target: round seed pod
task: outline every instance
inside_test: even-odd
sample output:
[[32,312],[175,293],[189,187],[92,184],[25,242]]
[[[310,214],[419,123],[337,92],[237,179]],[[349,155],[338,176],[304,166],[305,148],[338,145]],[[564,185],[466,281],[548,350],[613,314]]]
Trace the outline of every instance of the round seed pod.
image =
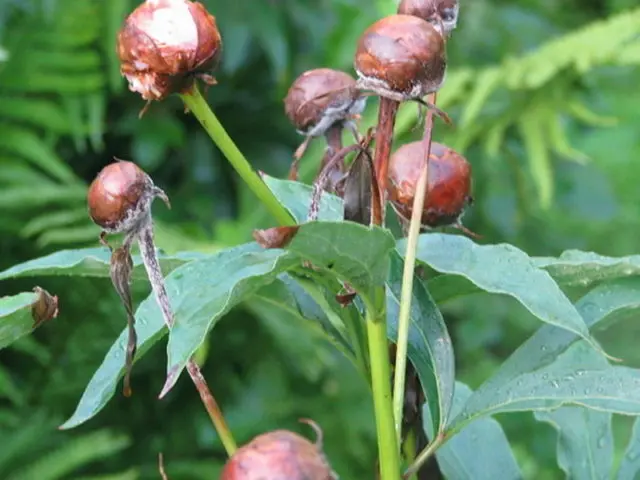
[[322,135],[333,125],[359,114],[364,110],[366,99],[360,96],[356,87],[356,81],[351,76],[344,72],[326,68],[320,68],[307,71],[300,75],[292,84],[284,100],[286,115],[298,132],[306,136],[316,137]]
[[[457,224],[465,209],[471,203],[471,166],[465,158],[450,148],[433,141],[428,162],[428,176],[427,197],[422,214],[422,225],[428,227],[435,227]],[[390,161],[388,190],[390,202],[395,210],[403,219],[407,220],[411,219],[414,198],[418,181],[425,164],[424,142],[418,141],[403,145],[392,156]]]
[[443,35],[450,35],[457,25],[459,6],[458,0],[402,0],[398,7],[398,14],[411,15],[421,18],[429,22]]
[[150,205],[154,197],[160,196],[165,202],[169,202],[163,191],[156,187],[150,177],[133,162],[125,161],[118,161],[104,167],[91,184],[87,196],[87,202],[91,219],[106,232],[111,233],[129,232],[148,219],[150,214]]
[[144,100],[161,100],[171,94],[186,91],[191,87],[195,78],[201,78],[208,83],[216,83],[209,74],[217,65],[222,47],[222,40],[215,21],[215,17],[209,14],[201,3],[184,0],[147,0],[132,12],[126,20],[117,37],[117,51],[121,64],[121,72],[128,80],[130,90],[141,94]]
[[329,465],[322,451],[321,442],[321,433],[318,426],[313,425],[319,433],[318,442],[314,444],[302,436],[286,430],[277,430],[257,436],[249,443],[237,450],[224,467],[220,480],[334,480],[338,478]]
[[393,15],[382,19],[370,26],[359,39],[354,65],[359,78],[357,83],[360,88],[370,90],[383,97],[398,101],[418,99],[437,91],[443,83],[446,69],[446,53],[444,39],[432,25],[419,17],[407,15]]

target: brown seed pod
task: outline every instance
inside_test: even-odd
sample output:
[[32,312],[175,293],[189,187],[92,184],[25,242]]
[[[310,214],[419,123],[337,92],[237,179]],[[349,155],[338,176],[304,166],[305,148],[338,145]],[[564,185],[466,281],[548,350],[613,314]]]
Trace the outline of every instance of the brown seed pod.
[[148,0],[132,12],[126,20],[117,37],[117,51],[121,64],[121,72],[128,80],[130,90],[141,94],[144,100],[161,100],[173,93],[189,91],[195,78],[200,78],[210,85],[216,82],[209,74],[217,65],[222,47],[222,40],[215,21],[215,17],[209,14],[201,3],[184,0]]
[[300,435],[284,430],[277,430],[257,436],[249,443],[238,449],[225,465],[220,480],[334,480],[338,478],[329,465],[322,451],[322,434],[320,429],[315,423],[307,421],[318,433],[318,439],[315,444]]
[[429,22],[443,35],[450,35],[457,25],[459,6],[458,0],[402,0],[399,5],[397,13],[405,15],[413,15]]
[[[453,150],[441,144],[433,142],[428,163],[428,176],[427,199],[423,209],[422,218],[422,224],[427,227],[433,227],[449,225],[458,225],[460,217],[471,200],[470,192],[471,188],[471,166],[464,157]],[[416,141],[402,146],[392,155],[389,168],[389,175],[388,194],[392,205],[402,219],[407,220],[411,218],[413,204],[416,188],[421,172],[425,165],[424,142]]]
[[351,76],[344,72],[326,68],[321,68],[307,71],[300,75],[292,84],[284,100],[286,115],[294,126],[302,135],[315,137],[322,135],[335,123],[348,120],[359,114],[364,110],[366,99],[360,96],[356,86],[356,81]]
[[446,66],[446,52],[443,38],[432,25],[418,17],[407,15],[393,15],[382,19],[370,26],[359,39],[354,65],[359,78],[357,83],[360,88],[370,90],[383,97],[400,102],[410,100],[419,99],[438,90],[444,81]]
[[89,187],[87,199],[91,219],[105,231],[111,233],[131,232],[147,220],[150,214],[150,204],[155,197],[159,197],[168,204],[168,199],[162,190],[155,186],[150,177],[134,163],[120,160],[106,166],[98,175]]

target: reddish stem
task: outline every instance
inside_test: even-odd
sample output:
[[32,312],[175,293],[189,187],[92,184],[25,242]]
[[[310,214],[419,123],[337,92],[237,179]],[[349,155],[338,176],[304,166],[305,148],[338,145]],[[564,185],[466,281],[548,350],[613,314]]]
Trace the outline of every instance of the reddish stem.
[[[341,122],[337,122],[326,131],[325,136],[327,143],[327,148],[323,157],[320,170],[324,169],[324,168],[334,155],[343,148],[342,136],[343,126]],[[342,172],[343,170],[342,165],[340,168]]]
[[[394,127],[396,115],[399,107],[399,102],[387,98],[381,97],[380,102],[377,127],[375,137],[375,146],[374,163],[381,200],[381,212],[384,212],[384,207],[386,203],[387,190],[386,190],[389,162],[393,140]],[[378,220],[382,223],[384,219],[384,213]]]

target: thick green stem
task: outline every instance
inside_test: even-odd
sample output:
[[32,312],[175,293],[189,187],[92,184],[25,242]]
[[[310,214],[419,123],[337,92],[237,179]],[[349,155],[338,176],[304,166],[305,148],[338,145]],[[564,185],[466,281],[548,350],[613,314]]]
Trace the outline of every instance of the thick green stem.
[[399,446],[395,435],[390,381],[391,373],[388,348],[385,301],[385,290],[383,287],[376,289],[374,304],[367,303],[366,308],[367,312],[366,317],[371,368],[371,375],[379,453],[380,471],[380,480],[400,480],[400,463]]
[[[394,416],[397,438],[400,443],[402,429],[405,386],[405,379],[407,359],[407,351],[415,265],[416,261],[416,250],[421,227],[422,214],[426,199],[428,182],[428,159],[430,155],[432,139],[433,114],[430,109],[426,116],[425,123],[424,146],[425,164],[418,181],[414,198],[406,248],[402,284],[395,366],[393,401],[394,401]],[[435,102],[435,94],[432,101]]]
[[249,163],[230,137],[209,106],[195,84],[193,88],[189,93],[179,95],[185,105],[198,120],[210,137],[222,152],[241,178],[258,198],[280,225],[285,226],[295,225],[294,220],[252,168]]

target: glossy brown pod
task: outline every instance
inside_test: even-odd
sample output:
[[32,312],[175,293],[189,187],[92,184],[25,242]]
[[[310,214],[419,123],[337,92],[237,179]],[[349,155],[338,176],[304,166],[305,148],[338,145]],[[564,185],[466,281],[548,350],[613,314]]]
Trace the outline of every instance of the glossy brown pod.
[[459,9],[459,5],[458,0],[402,0],[398,7],[397,14],[412,15],[421,18],[432,24],[440,33],[448,36],[456,28],[457,24]]
[[344,72],[326,68],[321,68],[307,71],[300,75],[292,84],[284,100],[286,116],[301,134],[308,136],[320,136],[336,123],[350,118],[361,113],[365,105],[365,99],[359,96],[354,78]]
[[[471,166],[464,157],[453,150],[441,144],[433,142],[428,165],[428,176],[427,199],[423,209],[422,218],[422,225],[429,227],[455,225],[471,200]],[[406,221],[411,218],[415,193],[421,171],[425,164],[424,142],[418,141],[401,146],[392,156],[389,168],[389,180],[388,189],[389,199],[397,213]]]
[[403,101],[421,98],[438,90],[444,81],[446,66],[446,53],[444,39],[432,25],[420,18],[408,15],[393,15],[377,21],[365,31],[359,40],[354,65],[359,78],[358,86],[366,90],[370,90],[383,97],[398,101]]
[[222,49],[222,40],[215,21],[215,17],[209,14],[201,3],[184,0],[148,0],[135,9],[126,20],[117,37],[117,51],[121,64],[121,72],[128,80],[130,90],[141,94],[142,98],[148,100],[160,100],[173,93],[186,91],[191,87],[195,78],[201,78],[208,83],[216,83],[209,74],[216,66]]
[[90,216],[93,221],[107,232],[114,233],[125,231],[127,226],[135,219],[142,210],[145,193],[153,184],[149,176],[133,162],[125,161],[119,161],[105,166],[89,187],[87,198]]
[[276,430],[256,437],[249,443],[237,450],[224,467],[220,480],[334,480],[338,478],[327,462],[319,443],[314,444],[305,438],[295,433],[284,430]]

